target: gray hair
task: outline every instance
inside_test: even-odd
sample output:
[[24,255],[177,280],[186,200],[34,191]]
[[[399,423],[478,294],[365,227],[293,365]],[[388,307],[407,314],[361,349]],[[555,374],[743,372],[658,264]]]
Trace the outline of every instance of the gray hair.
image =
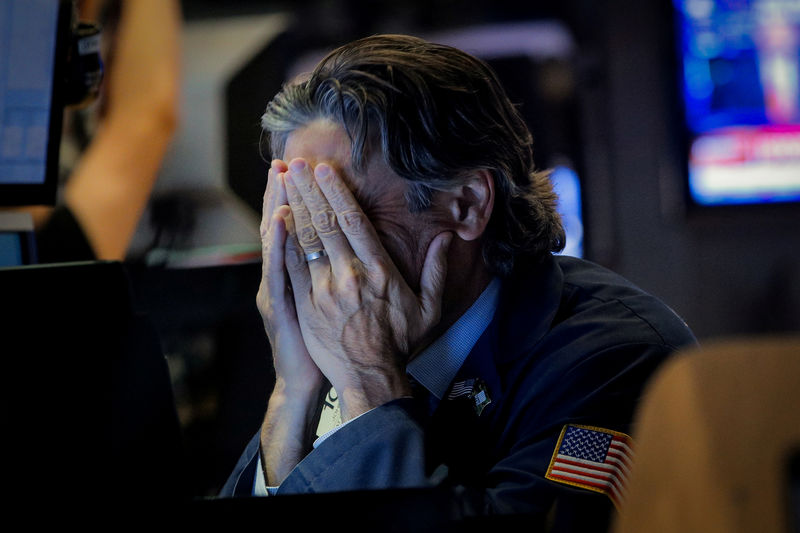
[[379,35],[358,40],[338,48],[326,56],[306,79],[286,84],[269,104],[262,118],[262,126],[269,135],[273,157],[282,157],[289,134],[318,119],[325,118],[342,125],[352,141],[352,162],[356,171],[362,171],[371,152],[377,149],[389,167],[408,182],[406,199],[411,212],[429,208],[435,190],[456,185],[467,175],[479,169],[486,169],[492,174],[495,185],[495,205],[484,237],[483,254],[487,266],[499,276],[509,275],[518,259],[537,261],[564,248],[565,234],[556,208],[557,200],[548,173],[535,170],[532,151],[532,137],[520,114],[507,97],[495,73],[483,61],[452,47],[431,43],[415,37],[396,35]]

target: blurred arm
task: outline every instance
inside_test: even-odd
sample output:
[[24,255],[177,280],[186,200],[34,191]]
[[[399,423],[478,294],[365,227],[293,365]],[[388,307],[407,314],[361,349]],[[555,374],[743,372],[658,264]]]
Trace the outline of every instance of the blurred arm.
[[180,13],[177,0],[124,0],[123,4],[117,38],[114,64],[107,81],[108,111],[95,137],[65,187],[65,201],[81,224],[98,259],[122,260],[146,204],[163,158],[178,121],[180,66]]

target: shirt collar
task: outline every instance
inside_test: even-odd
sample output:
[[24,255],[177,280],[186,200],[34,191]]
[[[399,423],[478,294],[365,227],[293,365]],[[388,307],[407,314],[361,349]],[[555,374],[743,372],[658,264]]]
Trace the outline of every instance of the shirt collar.
[[495,277],[472,305],[445,333],[424,350],[407,365],[407,373],[438,399],[441,400],[468,355],[493,318],[498,304],[501,284],[500,279]]

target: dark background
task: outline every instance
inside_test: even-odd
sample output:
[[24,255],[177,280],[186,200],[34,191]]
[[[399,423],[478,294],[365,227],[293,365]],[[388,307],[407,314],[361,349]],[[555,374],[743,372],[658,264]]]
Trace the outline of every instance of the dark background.
[[[531,65],[515,59],[495,64],[533,127],[537,163],[545,168],[564,155],[572,161],[582,179],[584,196],[585,256],[624,275],[663,300],[687,321],[700,340],[800,330],[800,208],[784,205],[697,209],[687,202],[684,183],[682,126],[676,91],[673,27],[669,2],[633,0],[520,2],[516,1],[304,1],[292,2],[183,0],[186,24],[273,12],[291,14],[293,21],[281,39],[268,43],[221,88],[224,105],[225,183],[256,214],[263,189],[266,165],[258,151],[258,117],[282,81],[282,72],[298,51],[334,45],[376,32],[424,33],[476,24],[555,19],[567,25],[578,47],[568,61]],[[138,306],[151,317],[168,360],[192,472],[193,493],[211,495],[221,486],[248,438],[258,429],[273,378],[268,348],[254,303],[261,267],[256,263],[186,269],[153,266],[134,254],[129,263]],[[167,233],[201,215],[189,208],[183,219],[167,221],[151,217],[148,223]],[[175,200],[155,195],[153,205]]]

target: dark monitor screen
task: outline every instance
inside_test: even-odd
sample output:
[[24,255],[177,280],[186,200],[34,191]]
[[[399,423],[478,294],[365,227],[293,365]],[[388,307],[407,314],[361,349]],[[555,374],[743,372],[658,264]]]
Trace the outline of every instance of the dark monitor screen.
[[0,4],[0,205],[11,206],[39,204],[52,206],[55,202],[58,174],[58,146],[60,141],[63,106],[63,75],[71,23],[71,3],[67,1],[45,0],[3,0]]
[[800,2],[780,0],[674,0],[678,34],[679,75],[685,127],[688,137],[687,155],[689,192],[693,202],[700,205],[757,204],[800,201]]

